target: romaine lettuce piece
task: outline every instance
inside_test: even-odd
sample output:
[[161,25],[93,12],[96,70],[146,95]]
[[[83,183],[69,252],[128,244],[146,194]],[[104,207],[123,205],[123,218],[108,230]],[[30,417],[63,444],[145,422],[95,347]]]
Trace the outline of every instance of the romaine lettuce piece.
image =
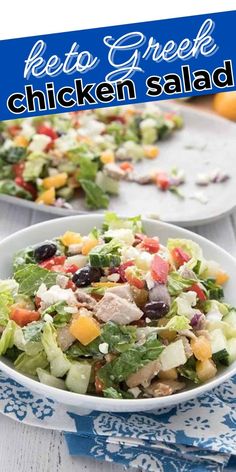
[[46,355],[44,351],[39,351],[35,356],[29,355],[24,352],[18,356],[18,357],[14,363],[15,368],[19,371],[29,375],[35,376],[37,373],[37,369],[41,367],[42,369],[47,368],[48,364],[47,356]]
[[[196,265],[198,261],[201,261],[201,266],[204,266],[205,260],[204,261],[202,250],[198,244],[191,240],[185,239],[173,239],[169,238],[167,243],[167,247],[170,252],[175,248],[180,248],[190,256],[192,258],[185,264],[191,269],[193,269]],[[200,272],[202,271],[203,267],[201,267]]]
[[41,284],[44,283],[48,289],[49,288],[56,284],[57,274],[58,273],[50,271],[33,264],[27,264],[21,268],[16,271],[14,275],[15,279],[19,284],[19,293],[25,295],[30,296],[34,296]]
[[64,390],[66,390],[66,386],[65,382],[61,379],[59,379],[52,375],[46,370],[41,368],[37,368],[36,372],[38,376],[40,382],[47,385],[52,387],[57,388]]
[[10,320],[7,325],[5,329],[2,334],[0,341],[0,356],[4,355],[8,349],[13,347],[14,343],[14,337],[15,331],[17,327],[16,323],[14,321]]
[[91,373],[92,368],[90,364],[86,362],[76,362],[71,365],[71,366],[68,373],[66,378],[66,382],[65,382],[68,389],[69,390],[73,392],[81,394],[85,394],[87,391],[90,379]]
[[57,377],[63,377],[67,373],[71,366],[70,362],[62,351],[59,347],[57,343],[57,336],[56,331],[52,324],[53,323],[46,323],[43,332],[41,339],[46,355],[50,365],[51,374]]

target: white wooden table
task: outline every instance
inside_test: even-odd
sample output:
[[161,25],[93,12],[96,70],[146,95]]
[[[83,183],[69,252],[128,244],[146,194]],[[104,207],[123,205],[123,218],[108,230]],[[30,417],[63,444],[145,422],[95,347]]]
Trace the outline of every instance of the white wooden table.
[[[74,472],[121,472],[123,469],[119,466],[106,463],[99,463],[89,459],[83,458],[72,458],[69,456],[63,436],[59,433],[25,426],[0,415],[0,471],[3,472]],[[0,240],[18,230],[44,220],[52,217],[49,215],[22,209],[6,204],[0,203]],[[235,215],[224,218],[216,223],[194,228],[193,230],[218,244],[224,248],[230,253],[236,257],[236,212]]]

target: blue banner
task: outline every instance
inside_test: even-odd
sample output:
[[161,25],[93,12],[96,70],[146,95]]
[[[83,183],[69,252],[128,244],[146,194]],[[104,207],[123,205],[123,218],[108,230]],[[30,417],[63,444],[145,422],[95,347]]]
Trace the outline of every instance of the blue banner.
[[37,115],[150,101],[184,97],[236,89],[235,80],[235,72],[236,50],[233,35],[236,23],[236,11],[165,20],[46,35],[0,41],[1,67],[0,106],[0,119],[13,119]]

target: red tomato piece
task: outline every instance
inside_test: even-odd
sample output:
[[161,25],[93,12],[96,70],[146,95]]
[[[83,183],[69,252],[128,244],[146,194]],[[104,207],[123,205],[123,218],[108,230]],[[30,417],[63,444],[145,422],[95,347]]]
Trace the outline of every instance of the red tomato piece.
[[73,281],[72,280],[68,280],[68,282],[66,286],[67,289],[69,289],[69,288],[73,290],[74,292],[77,288]]
[[19,176],[15,178],[15,183],[19,186],[23,188],[23,189],[27,191],[31,194],[33,199],[35,199],[37,195],[37,191],[34,185],[31,183],[25,181],[22,176]]
[[54,140],[58,138],[58,135],[54,129],[48,126],[44,125],[39,125],[37,129],[37,133],[39,134],[43,134],[49,137],[53,140]]
[[18,135],[20,130],[21,130],[21,127],[18,125],[11,125],[13,126],[9,126],[7,129],[9,133],[12,137],[14,137]]
[[38,321],[40,319],[40,315],[38,312],[25,309],[21,308],[14,307],[11,312],[10,317],[10,319],[16,322],[19,326],[23,327],[30,323],[34,321]]
[[159,172],[156,177],[156,183],[158,187],[159,188],[164,191],[169,189],[170,185],[170,180],[168,176],[165,172]]
[[46,269],[51,270],[53,266],[58,265],[63,266],[66,259],[66,256],[55,256],[40,263],[39,266]]
[[78,269],[78,266],[74,265],[76,264],[72,264],[68,266],[64,269],[66,273],[70,273],[74,274]]
[[158,239],[153,238],[145,237],[139,246],[141,248],[153,254],[158,252],[160,248],[160,245]]
[[198,298],[199,298],[200,301],[204,301],[207,300],[207,297],[205,293],[202,288],[199,285],[195,284],[194,284],[190,287],[189,287],[187,291],[192,291],[196,293]]
[[23,173],[25,165],[25,162],[21,161],[20,162],[13,164],[12,169],[13,173],[15,177],[21,177]]
[[169,263],[158,255],[159,254],[156,254],[153,259],[151,266],[151,272],[153,279],[159,283],[164,284],[167,282],[167,278],[169,270]]
[[191,258],[187,253],[180,248],[179,247],[175,247],[171,252],[172,257],[174,261],[176,267],[178,268],[184,264],[184,263],[188,262]]

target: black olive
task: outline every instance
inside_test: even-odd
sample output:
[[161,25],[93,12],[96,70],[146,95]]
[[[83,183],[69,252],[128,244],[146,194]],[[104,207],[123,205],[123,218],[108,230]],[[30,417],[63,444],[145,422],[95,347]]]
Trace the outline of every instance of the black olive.
[[145,316],[151,319],[151,320],[155,320],[161,318],[167,314],[169,310],[169,307],[165,302],[161,301],[150,301],[152,302],[148,302],[144,307],[144,312]]
[[79,287],[87,286],[89,285],[93,282],[98,282],[100,279],[103,273],[101,269],[93,267],[88,265],[80,269],[76,272],[74,274],[72,280],[78,288]]
[[57,250],[57,248],[56,244],[52,243],[45,243],[35,249],[34,252],[34,256],[36,260],[36,261],[40,262],[48,259],[52,257],[56,254]]

